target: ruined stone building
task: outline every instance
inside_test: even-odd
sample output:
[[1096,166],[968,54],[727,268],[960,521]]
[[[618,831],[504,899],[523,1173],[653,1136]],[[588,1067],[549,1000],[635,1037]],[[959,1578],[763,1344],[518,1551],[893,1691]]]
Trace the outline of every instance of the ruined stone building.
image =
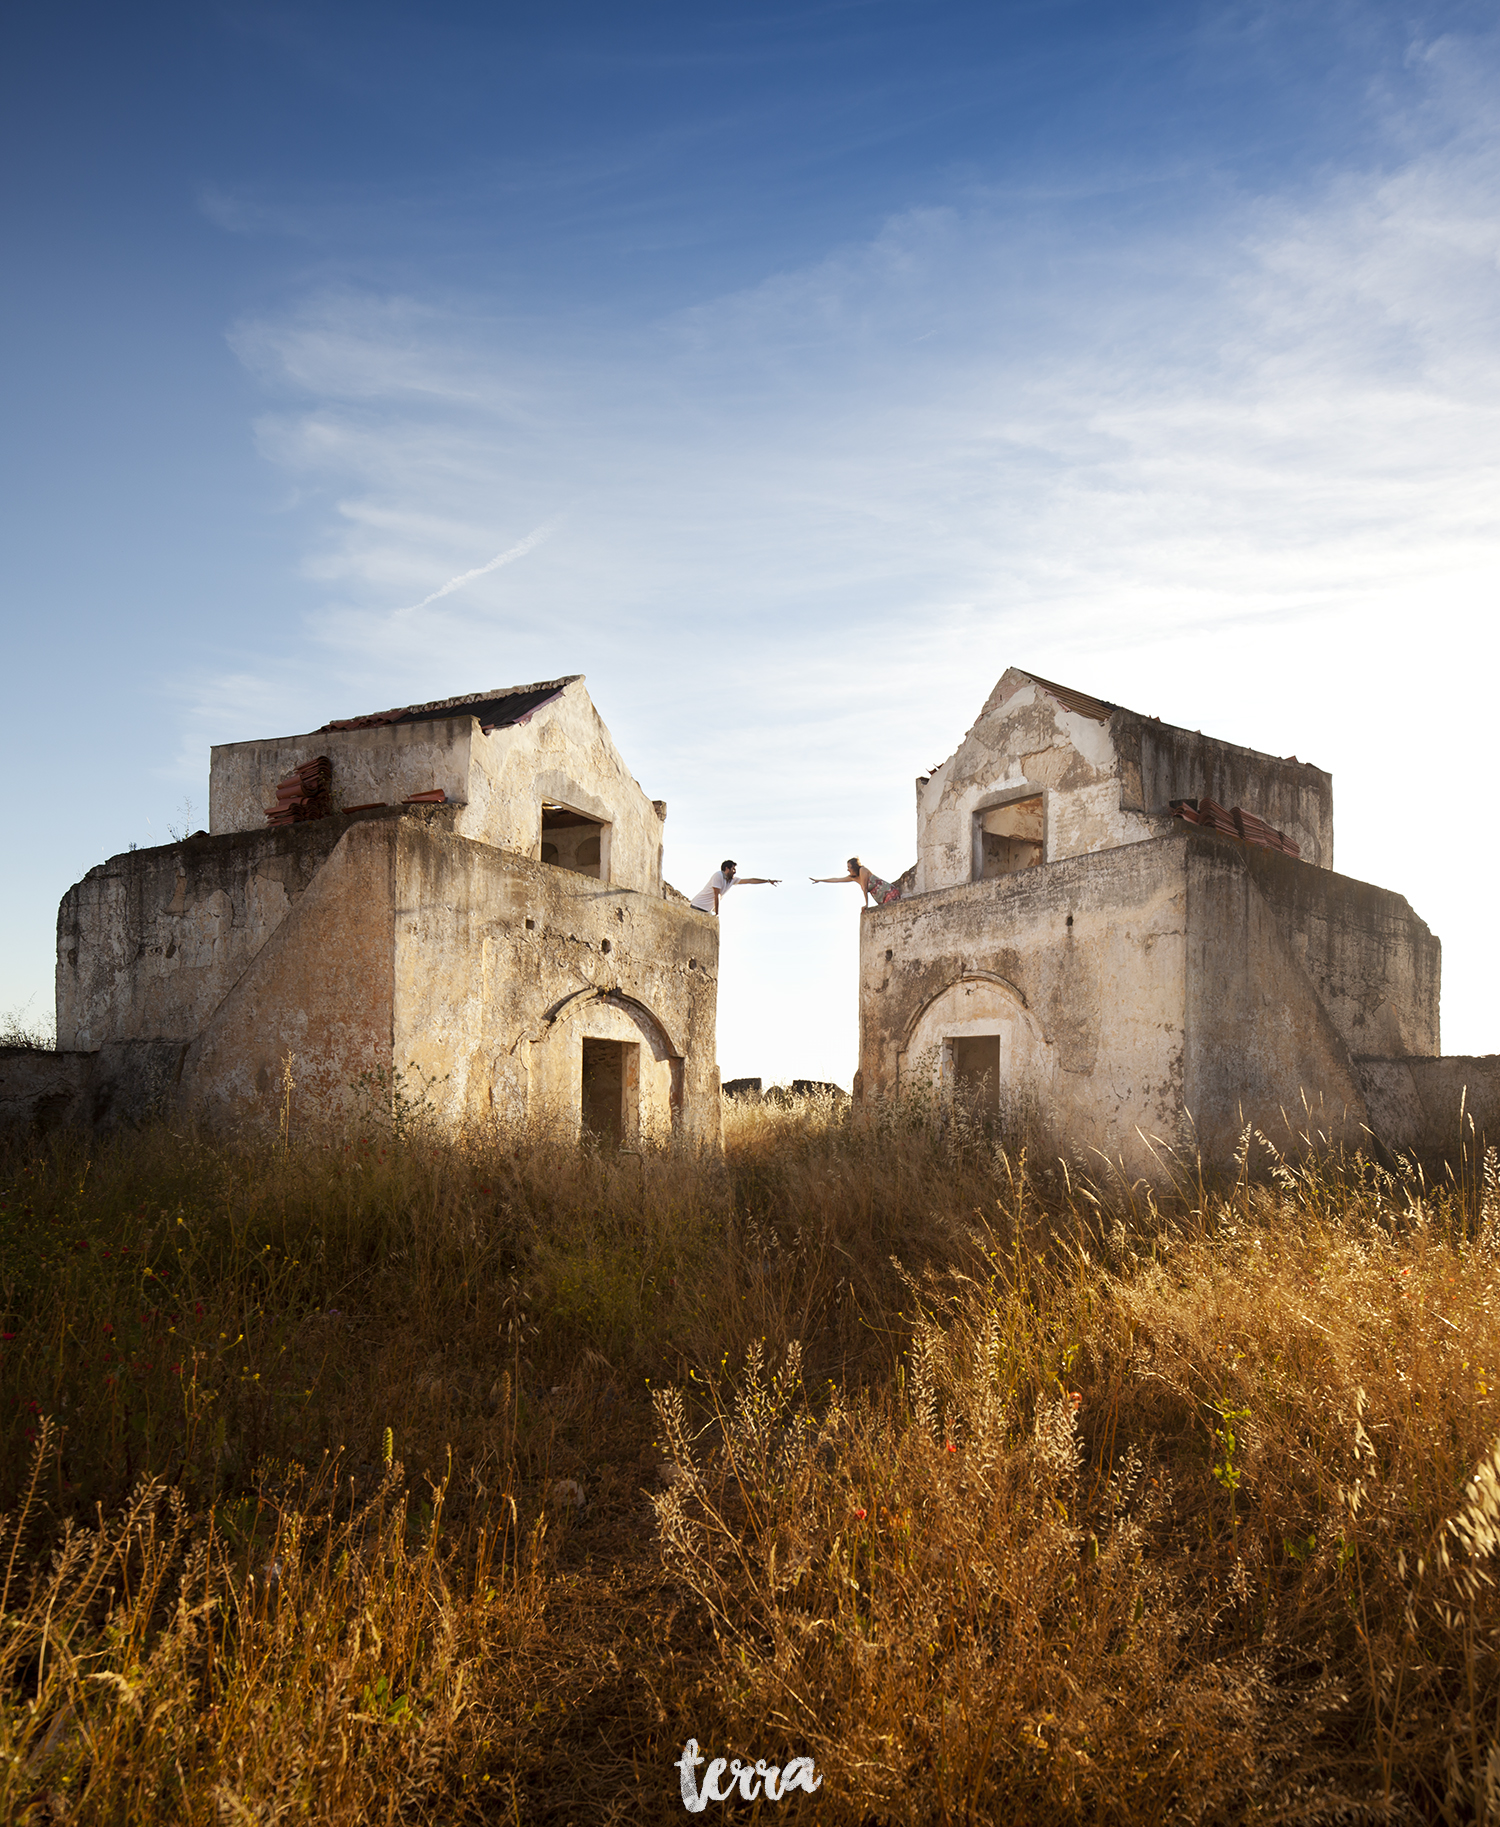
[[[663,805],[644,796],[576,676],[330,723],[311,733],[213,749],[209,830],[168,846],[116,855],[69,890],[58,913],[58,1053],[10,1049],[0,1061],[0,1123],[112,1122],[165,1106],[223,1121],[277,1122],[289,1067],[294,1125],[339,1120],[359,1103],[353,1086],[403,1075],[447,1123],[532,1120],[622,1143],[676,1135],[712,1143],[720,1127],[715,1032],[718,927],[661,880]],[[951,759],[917,783],[917,859],[898,902],[865,912],[860,926],[860,1094],[872,1098],[914,1085],[960,1086],[1024,1123],[1043,1151],[1160,1178],[1163,1145],[1227,1168],[1247,1122],[1283,1143],[1305,1129],[1357,1147],[1452,1155],[1461,1096],[1484,1137],[1500,1142],[1500,1060],[1439,1057],[1440,944],[1402,896],[1334,873],[1332,783],[1328,773],[1181,730],[1018,670],[1007,671]]]
[[113,856],[66,893],[58,915],[58,1055],[27,1066],[65,1113],[96,1121],[162,1100],[217,1120],[277,1121],[289,1061],[296,1124],[341,1118],[357,1101],[353,1085],[398,1074],[448,1122],[535,1119],[625,1144],[674,1134],[714,1142],[720,1130],[715,1047],[718,926],[662,881],[663,802],[649,800],[627,769],[578,676],[329,723],[313,733],[215,747],[211,755],[210,830],[170,845]]
[[1499,1141],[1500,1060],[1439,1059],[1440,944],[1402,896],[1334,873],[1332,777],[1314,766],[1218,742],[1013,669],[1005,672],[954,755],[916,785],[917,861],[898,902],[864,912],[860,948],[860,1093],[869,1098],[915,1082],[962,1085],[1026,1122],[1046,1150],[1097,1163],[1100,1154],[1136,1173],[1159,1175],[1162,1143],[1226,1168],[1247,1121],[1284,1144],[1307,1127],[1304,1093],[1322,1133],[1350,1144],[1438,1152],[1454,1139],[1463,1092]]

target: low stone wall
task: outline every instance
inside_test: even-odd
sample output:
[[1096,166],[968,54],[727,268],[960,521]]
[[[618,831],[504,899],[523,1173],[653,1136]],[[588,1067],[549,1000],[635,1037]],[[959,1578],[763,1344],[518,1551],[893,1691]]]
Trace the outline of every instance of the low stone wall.
[[88,1089],[93,1067],[93,1055],[25,1047],[0,1047],[0,1135],[50,1132],[60,1126],[87,1122]]
[[67,1052],[19,1047],[0,1047],[0,1137],[45,1135],[67,1126],[106,1131],[138,1122],[174,1106],[185,1046],[176,1042],[142,1041],[112,1043],[95,1052]]
[[1357,1061],[1375,1134],[1390,1150],[1433,1162],[1456,1159],[1465,1148],[1500,1146],[1500,1055],[1388,1059],[1361,1057]]

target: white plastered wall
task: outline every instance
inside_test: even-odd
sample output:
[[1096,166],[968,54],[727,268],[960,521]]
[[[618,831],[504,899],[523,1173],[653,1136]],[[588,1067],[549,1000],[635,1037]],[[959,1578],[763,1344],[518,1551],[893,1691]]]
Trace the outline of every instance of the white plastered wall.
[[324,754],[333,762],[332,798],[336,809],[373,803],[398,804],[412,794],[441,789],[452,804],[465,805],[470,800],[471,744],[480,732],[474,717],[464,714],[435,720],[357,730],[331,731],[215,746],[210,753],[210,834],[265,830],[267,809],[275,804],[278,783],[296,768]]
[[440,789],[459,809],[454,834],[539,859],[542,803],[548,800],[597,820],[606,827],[601,839],[601,879],[643,892],[660,894],[664,805],[650,800],[629,772],[579,677],[562,684],[556,697],[538,708],[525,723],[485,733],[476,717],[459,711],[437,719],[218,746],[211,752],[210,827],[213,833],[262,830],[279,781],[305,762],[326,754],[333,764],[332,795],[336,809],[371,803],[399,804],[411,794]]
[[923,894],[975,881],[979,874],[978,827],[983,812],[1039,793],[1044,799],[1044,860],[1049,862],[1141,841],[1156,834],[1157,824],[1148,816],[1121,808],[1121,765],[1107,724],[1066,708],[1035,682],[1012,669],[1002,679],[957,751],[917,788],[918,859],[915,892]]
[[548,801],[595,819],[607,827],[601,838],[601,879],[644,892],[660,893],[663,807],[649,799],[628,770],[580,679],[569,682],[555,700],[539,709],[526,724],[478,735],[474,744],[468,812],[458,827],[459,834],[540,858],[542,801]]

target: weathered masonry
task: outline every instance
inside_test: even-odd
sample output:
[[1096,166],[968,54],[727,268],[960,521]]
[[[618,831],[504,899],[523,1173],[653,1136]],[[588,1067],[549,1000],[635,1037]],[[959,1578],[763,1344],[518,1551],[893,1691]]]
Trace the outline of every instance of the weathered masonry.
[[648,799],[625,765],[578,676],[331,723],[311,734],[216,747],[211,754],[210,829],[178,844],[111,857],[67,892],[58,914],[58,1049],[80,1060],[74,1115],[132,1112],[161,1095],[216,1120],[275,1121],[289,1061],[295,1122],[335,1120],[350,1109],[361,1077],[406,1073],[448,1122],[539,1121],[627,1146],[673,1134],[714,1142],[720,1121],[715,1035],[718,927],[661,880],[664,803]]
[[1162,1144],[1227,1168],[1247,1121],[1285,1144],[1310,1127],[1347,1144],[1439,1152],[1453,1141],[1463,1086],[1486,1108],[1500,1091],[1500,1061],[1439,1059],[1440,944],[1402,896],[1333,873],[1332,777],[1307,763],[1275,758],[1172,727],[1012,668],[1001,679],[955,754],[917,786],[917,861],[896,904],[866,911],[861,922],[859,1092],[868,1098],[917,1081],[957,1085],[1024,1120],[1045,1147],[1073,1158],[1121,1161],[1129,1172],[1159,1176]]

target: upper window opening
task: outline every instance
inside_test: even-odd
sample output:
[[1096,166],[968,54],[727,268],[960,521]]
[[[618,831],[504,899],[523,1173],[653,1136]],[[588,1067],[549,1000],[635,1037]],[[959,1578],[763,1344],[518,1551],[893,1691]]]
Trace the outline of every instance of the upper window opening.
[[1039,865],[1044,859],[1044,797],[1040,794],[980,813],[981,878],[997,877]]
[[603,879],[605,874],[605,840],[609,827],[601,821],[551,802],[544,802],[542,808],[540,860],[579,873]]

